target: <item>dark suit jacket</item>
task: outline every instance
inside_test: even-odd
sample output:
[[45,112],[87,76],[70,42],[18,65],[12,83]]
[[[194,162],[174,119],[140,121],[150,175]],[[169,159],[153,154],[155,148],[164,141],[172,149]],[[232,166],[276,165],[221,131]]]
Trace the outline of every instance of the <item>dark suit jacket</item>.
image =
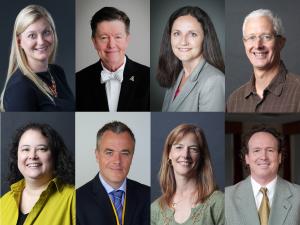
[[[123,75],[123,79],[122,83],[117,111],[150,111],[149,103],[149,99],[150,71],[149,67],[139,64],[131,60],[127,57]],[[99,60],[98,62],[76,73],[76,107],[77,111],[109,111],[105,87],[105,84],[101,84],[101,76],[102,66]]]
[[[117,223],[109,197],[105,189],[101,183],[97,174],[95,178],[87,183],[81,187],[76,191],[76,220],[77,225],[117,225]],[[124,221],[124,225],[150,225],[150,188],[147,186],[134,181],[127,178],[126,199],[125,216]]]

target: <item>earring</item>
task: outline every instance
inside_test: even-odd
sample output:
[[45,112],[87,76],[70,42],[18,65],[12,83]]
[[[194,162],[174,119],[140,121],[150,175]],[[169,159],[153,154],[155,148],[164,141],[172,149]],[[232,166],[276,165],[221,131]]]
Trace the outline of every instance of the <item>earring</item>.
[[172,165],[172,161],[169,157],[168,162],[168,163],[171,167]]

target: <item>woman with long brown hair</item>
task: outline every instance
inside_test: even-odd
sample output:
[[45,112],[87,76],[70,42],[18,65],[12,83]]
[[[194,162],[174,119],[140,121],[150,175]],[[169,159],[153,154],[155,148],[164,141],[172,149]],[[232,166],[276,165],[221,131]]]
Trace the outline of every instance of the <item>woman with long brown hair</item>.
[[224,197],[223,193],[217,190],[212,168],[207,142],[203,131],[197,126],[189,124],[181,124],[172,130],[169,134],[165,142],[159,175],[162,196],[153,202],[151,206],[151,225],[158,225],[162,224],[166,225],[181,224],[189,225],[194,224],[198,224],[221,225],[225,223],[224,214]]

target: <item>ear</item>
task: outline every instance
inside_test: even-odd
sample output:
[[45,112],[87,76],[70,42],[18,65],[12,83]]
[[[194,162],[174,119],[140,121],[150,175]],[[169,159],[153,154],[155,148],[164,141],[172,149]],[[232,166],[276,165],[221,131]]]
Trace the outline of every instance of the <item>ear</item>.
[[18,46],[21,46],[21,39],[18,35],[16,38]]
[[278,41],[279,49],[282,50],[285,45],[286,41],[286,38],[281,36],[282,37],[279,37]]
[[249,165],[249,161],[248,154],[245,154],[245,159],[246,165]]
[[99,159],[99,151],[96,147],[95,151],[95,155],[97,162]]
[[279,157],[278,155],[279,159],[279,164],[283,163],[282,162],[282,153],[279,153]]

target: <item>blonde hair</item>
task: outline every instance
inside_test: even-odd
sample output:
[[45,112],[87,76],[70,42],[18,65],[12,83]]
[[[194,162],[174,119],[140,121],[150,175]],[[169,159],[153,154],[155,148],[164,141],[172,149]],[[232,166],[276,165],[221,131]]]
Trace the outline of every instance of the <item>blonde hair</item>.
[[10,78],[17,69],[20,69],[23,74],[29,79],[48,97],[53,101],[54,101],[51,95],[51,91],[48,87],[33,71],[28,64],[26,55],[24,51],[18,43],[18,36],[24,32],[27,28],[29,26],[40,19],[44,19],[48,22],[51,27],[54,36],[53,49],[48,59],[48,63],[52,63],[54,62],[57,49],[58,41],[55,26],[53,19],[48,11],[44,7],[37,5],[29,5],[21,10],[17,16],[15,21],[12,40],[8,69],[7,75],[5,83],[4,88],[1,94],[1,111],[5,111],[3,103],[4,94],[6,89],[7,83]]
[[164,145],[162,160],[159,175],[162,196],[159,201],[161,208],[168,206],[170,207],[172,199],[176,191],[176,182],[174,173],[173,168],[169,161],[169,155],[173,144],[182,139],[186,135],[191,133],[195,135],[200,150],[199,159],[194,169],[193,178],[195,179],[198,193],[198,195],[196,203],[203,202],[217,189],[213,173],[207,142],[204,133],[201,128],[191,124],[181,124],[173,129],[168,135]]

